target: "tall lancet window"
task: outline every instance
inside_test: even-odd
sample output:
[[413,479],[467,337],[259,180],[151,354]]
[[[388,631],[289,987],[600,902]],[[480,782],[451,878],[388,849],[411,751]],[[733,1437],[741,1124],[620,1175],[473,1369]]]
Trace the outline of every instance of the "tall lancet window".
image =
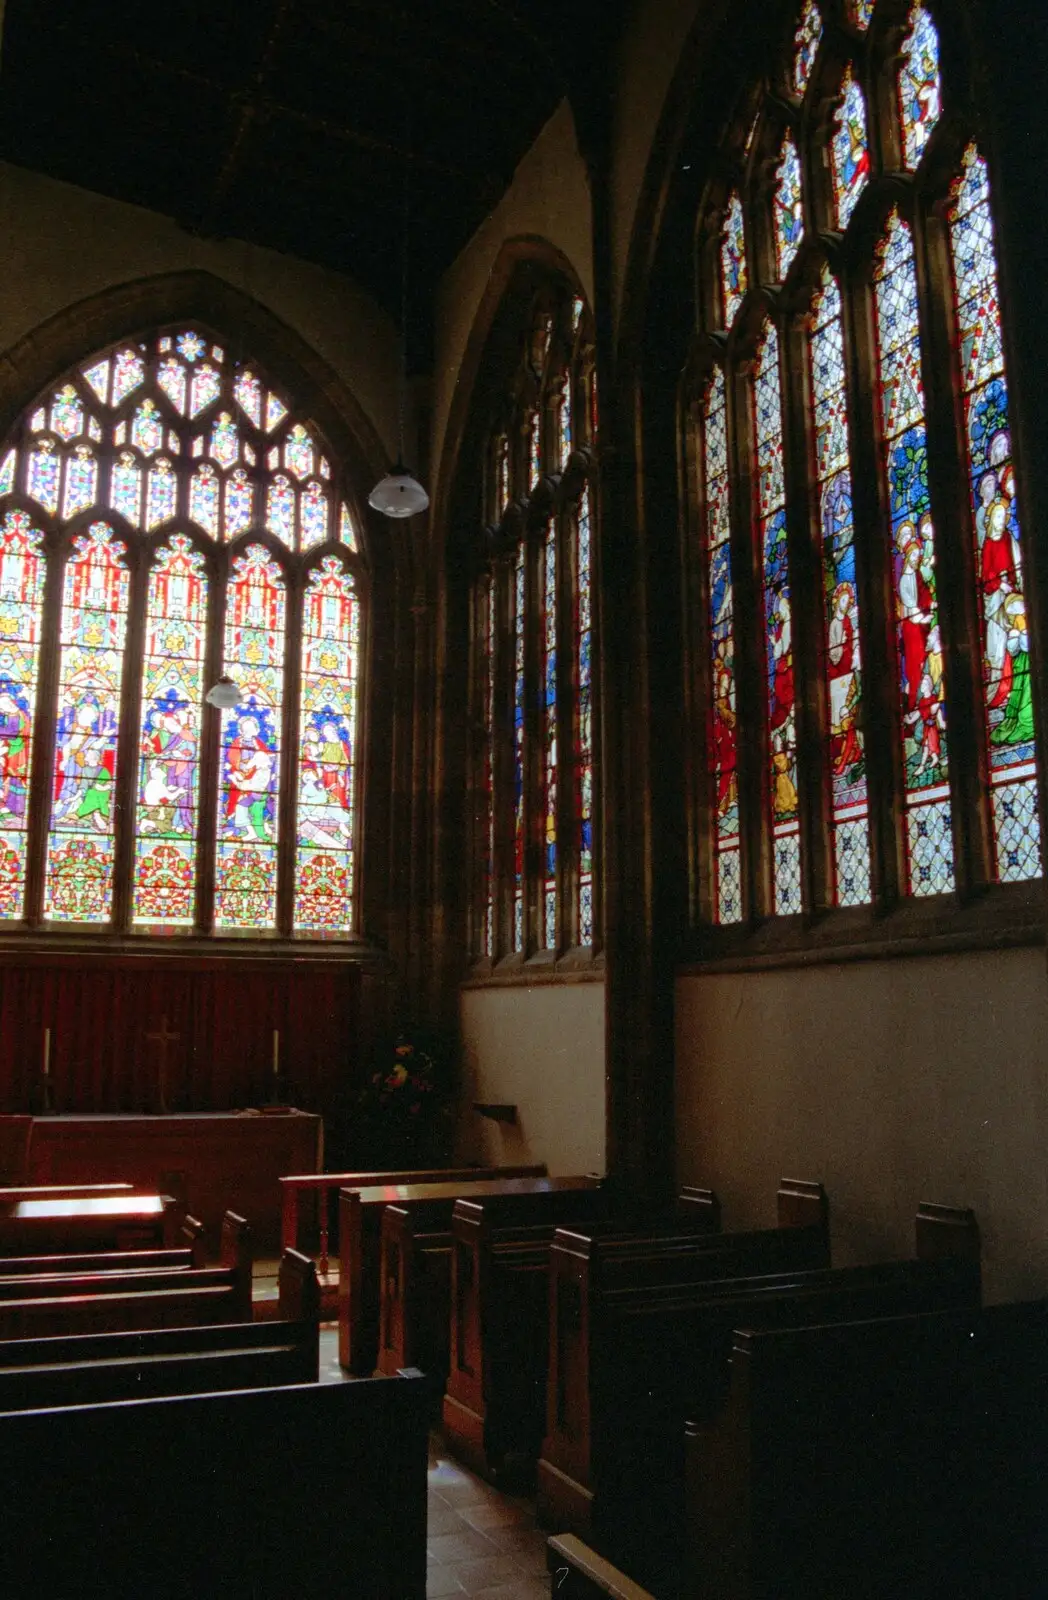
[[703,405],[702,427],[705,509],[706,563],[709,603],[711,705],[708,750],[710,803],[714,819],[712,845],[714,868],[713,917],[722,924],[738,922],[742,916],[739,821],[737,708],[735,664],[734,595],[732,568],[725,382],[723,368],[715,368]]

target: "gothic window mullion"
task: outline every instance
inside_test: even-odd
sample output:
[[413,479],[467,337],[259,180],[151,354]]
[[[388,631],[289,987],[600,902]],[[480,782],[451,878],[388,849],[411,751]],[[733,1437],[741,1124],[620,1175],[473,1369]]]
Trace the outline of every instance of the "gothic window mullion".
[[574,658],[576,573],[575,536],[575,510],[571,510],[556,517],[558,587],[556,599],[556,633],[557,643],[556,706],[558,726],[558,778],[556,820],[557,829],[558,949],[565,950],[579,944],[578,911],[579,856],[575,799],[575,734],[578,700],[578,689]]
[[130,925],[132,892],[131,878],[135,839],[136,795],[139,777],[143,655],[147,583],[154,551],[132,544],[129,550],[131,573],[129,608],[118,741],[118,755],[113,798],[115,825],[113,915],[113,931],[124,934]]
[[28,812],[27,863],[25,897],[25,921],[30,928],[39,928],[43,920],[42,911],[54,757],[58,684],[60,619],[66,562],[69,552],[69,537],[54,533],[45,537],[45,585],[41,624],[41,637],[31,769],[27,800]]
[[944,287],[951,281],[947,247],[939,229],[914,226],[914,255],[921,306],[922,347],[924,351],[929,492],[934,526],[952,534],[937,539],[937,595],[946,674],[956,889],[963,900],[994,878],[987,765],[981,706],[981,650],[969,649],[969,641],[981,639],[971,553],[970,515],[963,455],[959,449],[958,407],[954,389],[954,350]]
[[[208,934],[213,930],[217,841],[216,821],[221,763],[220,756],[221,712],[205,700],[202,709],[200,739],[199,816],[196,858],[197,887],[196,916],[197,932]],[[215,552],[209,565],[210,588],[205,657],[205,682],[213,685],[223,673],[227,586],[230,568],[228,550]]]
[[[709,568],[708,501],[703,467],[705,406],[702,382],[681,409],[681,454],[685,489],[682,510],[683,546],[681,552],[683,658],[685,666],[684,701],[685,724],[691,732],[685,763],[689,922],[692,928],[719,922],[716,902],[717,872],[716,832],[719,820],[718,793],[719,764],[716,757],[715,726],[718,710],[713,671],[714,649],[712,632],[711,577]],[[738,731],[733,727],[727,730],[728,736]]]
[[782,338],[787,530],[792,597],[793,643],[796,686],[797,753],[803,899],[805,909],[817,912],[831,908],[835,901],[828,795],[826,698],[823,689],[826,666],[823,639],[823,591],[821,551],[817,535],[818,521],[809,484],[812,458],[806,421],[811,411],[806,375],[805,346],[806,328],[794,320],[786,325]]
[[497,961],[514,949],[514,876],[515,810],[514,776],[515,740],[514,714],[515,640],[514,620],[515,568],[513,556],[504,554],[497,561],[495,567],[496,625],[496,649],[494,725],[496,757],[493,778],[495,826],[495,945],[493,958]]
[[524,535],[525,559],[525,690],[524,713],[524,922],[521,948],[525,958],[544,947],[543,926],[543,901],[545,812],[544,753],[545,719],[543,711],[544,616],[542,563],[544,551],[543,530],[533,530]]
[[301,560],[289,563],[285,573],[287,610],[282,717],[282,737],[279,776],[279,793],[281,797],[278,844],[277,913],[276,926],[279,934],[289,938],[293,932],[297,858],[298,769],[301,752],[299,743],[301,687],[303,576]]

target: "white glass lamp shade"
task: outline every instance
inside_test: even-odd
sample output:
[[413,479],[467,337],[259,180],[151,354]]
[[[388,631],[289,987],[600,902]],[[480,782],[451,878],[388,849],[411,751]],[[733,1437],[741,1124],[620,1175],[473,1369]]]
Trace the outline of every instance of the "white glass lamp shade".
[[205,697],[208,703],[222,710],[231,709],[240,703],[241,697],[241,692],[237,684],[227,676],[222,676],[207,692]]
[[399,462],[396,467],[374,487],[369,496],[369,503],[372,508],[391,518],[405,518],[425,510],[429,504],[429,497],[422,485]]

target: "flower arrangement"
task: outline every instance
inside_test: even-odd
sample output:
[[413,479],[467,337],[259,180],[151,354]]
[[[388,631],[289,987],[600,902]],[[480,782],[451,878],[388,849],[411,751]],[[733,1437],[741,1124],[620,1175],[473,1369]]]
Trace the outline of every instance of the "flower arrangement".
[[444,1124],[451,1125],[445,1084],[437,1063],[436,1054],[418,1035],[406,1031],[397,1035],[388,1056],[384,1056],[358,1096],[358,1125],[372,1148],[388,1148],[391,1160],[440,1144],[439,1131]]

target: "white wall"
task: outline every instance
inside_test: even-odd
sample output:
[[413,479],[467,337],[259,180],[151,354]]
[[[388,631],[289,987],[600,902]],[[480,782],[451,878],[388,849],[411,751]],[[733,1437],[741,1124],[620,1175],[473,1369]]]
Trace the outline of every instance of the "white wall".
[[[462,1159],[480,1159],[487,1163],[545,1162],[554,1176],[604,1171],[605,1150],[604,1055],[604,987],[600,981],[574,983],[465,989],[460,997],[464,1069],[460,1147]],[[474,1101],[518,1105],[518,1123],[514,1126],[488,1121],[470,1110]]]
[[213,242],[192,237],[163,216],[0,161],[0,237],[3,241],[3,290],[0,296],[0,349],[5,349],[62,309],[107,288],[169,271],[206,270],[258,300],[305,339],[344,379],[390,452],[395,450],[398,338],[394,325],[370,296],[342,275],[242,241]]
[[774,1217],[774,1191],[780,1175],[822,1180],[830,1195],[835,1260],[841,1263],[912,1254],[913,1216],[920,1200],[975,1208],[980,1222],[988,1299],[1048,1294],[1048,987],[1043,949],[1024,949],[743,974],[680,978],[677,988],[677,1143],[679,1181],[708,1183],[722,1195],[727,1226],[766,1226]]

